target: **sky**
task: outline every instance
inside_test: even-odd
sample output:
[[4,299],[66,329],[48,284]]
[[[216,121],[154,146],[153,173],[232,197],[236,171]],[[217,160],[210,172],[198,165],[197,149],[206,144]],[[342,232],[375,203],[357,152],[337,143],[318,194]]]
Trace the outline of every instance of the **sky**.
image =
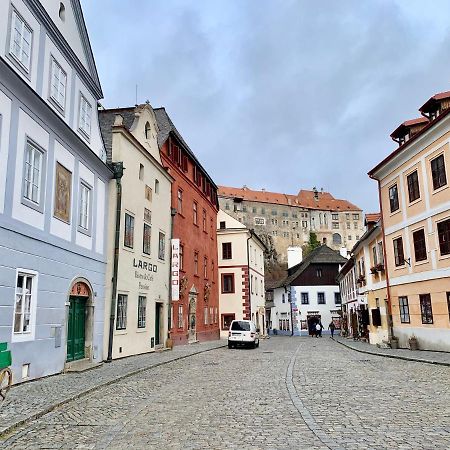
[[376,182],[368,178],[367,172],[398,146],[388,136],[403,121],[420,116],[417,109],[436,92],[450,90],[450,4],[447,0],[427,2],[412,0],[128,0],[83,0],[82,5],[104,94],[104,107],[133,106],[137,102],[149,101],[153,107],[164,106],[178,129],[216,184],[295,194],[301,189],[322,188],[338,198],[349,200],[367,212],[379,210]]

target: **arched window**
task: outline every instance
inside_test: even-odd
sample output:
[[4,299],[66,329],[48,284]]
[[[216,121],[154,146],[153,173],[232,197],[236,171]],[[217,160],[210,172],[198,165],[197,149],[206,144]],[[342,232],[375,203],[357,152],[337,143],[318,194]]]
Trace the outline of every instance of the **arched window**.
[[150,134],[151,128],[149,123],[148,121],[145,125],[145,138],[148,139],[150,138]]
[[59,12],[59,16],[62,21],[65,21],[65,7],[63,3],[61,2],[60,1]]
[[342,243],[342,239],[340,234],[338,233],[334,233],[332,237],[333,241],[333,244],[337,244],[337,245]]

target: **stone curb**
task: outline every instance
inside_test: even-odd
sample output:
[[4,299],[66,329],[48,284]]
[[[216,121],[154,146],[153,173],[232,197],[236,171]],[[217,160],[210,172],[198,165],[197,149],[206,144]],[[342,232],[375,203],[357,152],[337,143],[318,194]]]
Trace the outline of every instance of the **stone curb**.
[[111,380],[107,381],[61,400],[23,419],[18,420],[12,424],[0,429],[0,442],[17,428],[27,423],[35,420],[49,413],[55,409],[61,406],[85,396],[96,390],[118,382],[127,378],[163,365],[188,358],[196,355],[226,347],[228,344],[222,344],[215,347],[202,350],[187,355],[183,355],[167,361],[157,363],[137,369]]
[[370,354],[371,355],[389,358],[396,359],[404,360],[406,361],[417,362],[429,364],[438,365],[450,367],[450,363],[431,360],[414,358],[400,355],[396,355],[380,353],[368,350],[362,350],[354,347],[339,340],[334,339],[334,341],[345,347],[360,353]]

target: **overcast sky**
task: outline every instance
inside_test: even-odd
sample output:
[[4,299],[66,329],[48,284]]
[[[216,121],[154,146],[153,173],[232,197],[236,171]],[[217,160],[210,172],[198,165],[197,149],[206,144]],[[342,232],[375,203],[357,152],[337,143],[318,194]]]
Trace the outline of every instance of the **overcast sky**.
[[83,0],[84,13],[105,97],[103,104],[107,107],[130,106],[135,104],[135,86],[138,85],[138,103],[149,100],[153,107],[165,106],[176,126],[216,183],[238,187],[245,184],[252,188],[295,194],[299,189],[324,188],[336,197],[349,200],[368,211],[379,210],[376,183],[368,178],[367,172],[397,146],[388,136],[401,122],[418,116],[418,108],[434,93],[450,89],[450,5],[449,1],[331,0]]

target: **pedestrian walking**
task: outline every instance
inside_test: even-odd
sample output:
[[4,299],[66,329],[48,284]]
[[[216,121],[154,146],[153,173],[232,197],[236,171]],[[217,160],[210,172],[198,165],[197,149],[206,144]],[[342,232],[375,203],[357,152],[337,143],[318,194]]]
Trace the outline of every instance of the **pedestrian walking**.
[[335,325],[333,321],[331,321],[328,328],[329,328],[329,329],[331,333],[331,338],[333,339],[334,337]]
[[315,327],[315,333],[316,337],[322,337],[322,331],[323,327],[321,323],[322,322],[318,322]]

